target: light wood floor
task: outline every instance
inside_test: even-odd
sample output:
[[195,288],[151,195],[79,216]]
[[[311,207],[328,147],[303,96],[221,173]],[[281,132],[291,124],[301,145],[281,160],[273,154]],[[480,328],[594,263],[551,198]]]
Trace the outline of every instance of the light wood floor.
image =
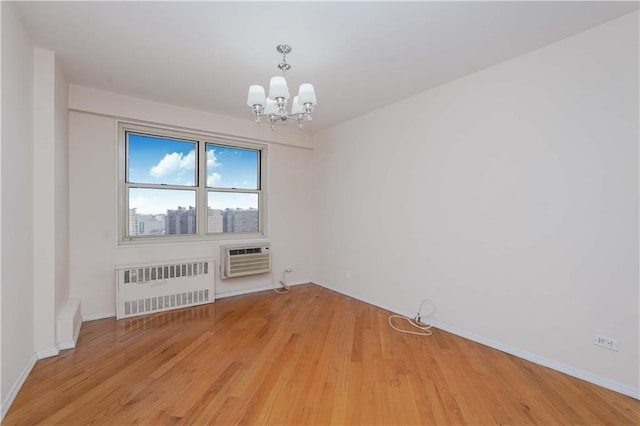
[[215,304],[128,320],[104,319],[83,324],[77,348],[37,363],[2,424],[144,424],[267,424],[290,425],[313,424],[477,424],[640,424],[640,402],[436,329],[430,338],[401,334],[388,327],[388,312],[311,284],[298,286],[286,295],[265,292],[219,300]]

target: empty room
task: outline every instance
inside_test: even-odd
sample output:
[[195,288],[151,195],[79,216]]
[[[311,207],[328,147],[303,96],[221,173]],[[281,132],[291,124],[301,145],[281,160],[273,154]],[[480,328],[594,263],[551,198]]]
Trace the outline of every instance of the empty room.
[[0,315],[1,321],[0,395],[2,424],[162,424],[337,425],[640,424],[640,280],[639,276],[640,14],[638,1],[516,2],[115,2],[1,1]]

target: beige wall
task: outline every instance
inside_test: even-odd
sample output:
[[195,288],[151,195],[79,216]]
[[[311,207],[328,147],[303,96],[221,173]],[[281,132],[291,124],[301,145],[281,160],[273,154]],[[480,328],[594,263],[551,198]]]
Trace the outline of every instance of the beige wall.
[[[314,135],[314,282],[397,311],[415,315],[420,300],[427,297],[435,302],[437,319],[442,327],[637,396],[639,383],[638,250],[638,15],[637,11],[557,43],[442,86]],[[614,352],[592,345],[595,333],[619,339],[620,349]]]
[[2,205],[1,230],[2,236],[1,257],[1,316],[2,320],[1,337],[1,393],[3,414],[8,407],[5,403],[13,387],[23,372],[33,365],[34,350],[33,263],[33,152],[32,148],[33,124],[33,46],[11,6],[4,2],[0,4],[2,12],[2,127],[1,160],[1,201]]
[[[626,393],[638,395],[638,13],[631,14],[532,53],[453,82],[309,137],[289,129],[270,130],[251,122],[76,86],[69,87],[69,126],[66,130],[66,81],[49,53],[43,53],[49,71],[42,75],[55,97],[43,103],[53,114],[52,160],[34,153],[34,129],[44,122],[34,122],[34,47],[8,3],[2,1],[2,136],[0,173],[1,223],[2,413],[34,362],[38,329],[48,339],[57,332],[47,322],[63,311],[70,319],[64,333],[68,341],[74,327],[78,300],[87,319],[115,312],[114,265],[192,257],[219,257],[219,243],[209,242],[124,247],[116,244],[116,117],[260,140],[269,145],[268,229],[274,255],[274,274],[217,282],[217,295],[262,288],[279,279],[284,267],[294,267],[290,282],[313,281],[399,312],[413,315],[421,298],[433,299],[439,326],[544,363]],[[38,214],[35,199],[43,190],[36,179],[44,169],[53,180],[53,217]],[[44,240],[51,249],[41,253],[55,277],[46,282],[35,280],[34,245]],[[41,300],[33,292],[41,287],[56,300],[44,319],[33,310]],[[621,349],[615,353],[591,345],[595,333],[619,339]],[[37,217],[55,226],[55,233],[35,233]],[[36,173],[35,162],[40,160],[45,168]]]
[[[71,296],[80,298],[83,317],[92,318],[115,313],[115,265],[205,257],[214,258],[219,265],[219,245],[269,240],[273,249],[273,273],[227,280],[216,279],[216,293],[218,297],[224,294],[270,286],[272,281],[278,282],[285,267],[291,267],[295,270],[287,277],[292,283],[309,282],[310,276],[311,219],[311,159],[310,140],[302,133],[280,129],[273,133],[267,126],[260,127],[248,120],[239,120],[71,85],[70,99],[70,147],[69,169],[70,177],[70,222]],[[116,157],[117,135],[115,116],[240,137],[250,137],[268,144],[267,209],[268,237],[263,239],[126,246],[117,245],[117,166]]]
[[60,342],[56,333],[56,322],[59,312],[67,301],[69,292],[68,209],[68,181],[67,177],[68,137],[67,133],[68,119],[67,97],[68,85],[52,51],[35,47],[34,51],[33,174],[34,183],[33,206],[33,239],[34,303],[35,349],[41,357],[45,354],[56,355],[58,350],[53,348]]
[[[80,323],[71,319],[66,326],[56,326],[57,320],[68,300],[69,287],[68,272],[69,259],[68,244],[68,231],[67,126],[68,118],[67,83],[61,70],[57,64],[54,52],[34,47],[10,5],[3,3],[2,10],[2,291],[2,416],[5,413],[37,358],[58,355],[63,342],[66,348],[74,346],[73,331]],[[66,333],[67,341],[60,342],[57,329]]]
[[[68,124],[69,120],[68,101],[68,83],[56,58],[55,70],[54,107],[55,168],[54,173],[55,212],[54,217],[55,237],[55,282],[56,294],[55,301],[56,311],[58,315],[68,301],[69,295],[69,176]],[[60,336],[57,341],[61,341]]]

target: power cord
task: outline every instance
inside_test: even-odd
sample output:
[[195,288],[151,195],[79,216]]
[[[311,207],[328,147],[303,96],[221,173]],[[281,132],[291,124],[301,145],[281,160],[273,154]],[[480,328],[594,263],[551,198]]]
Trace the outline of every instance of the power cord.
[[272,282],[273,289],[276,293],[281,294],[289,292],[291,289],[286,282],[286,274],[290,272],[292,272],[292,268],[288,268],[283,271],[282,280],[278,283],[280,284],[282,288],[280,289],[276,288],[275,283]]
[[[410,334],[427,336],[432,335],[431,329],[432,325],[422,322],[422,318],[425,318],[432,315],[435,310],[435,305],[428,299],[423,299],[419,307],[417,315],[412,319],[404,316],[398,315],[391,315],[388,320],[389,324],[393,329],[402,333],[406,333]],[[403,330],[396,327],[392,322],[392,318],[398,318],[402,319],[406,321],[412,326],[422,331]],[[422,313],[423,306],[425,302],[429,303],[431,309],[425,314]]]

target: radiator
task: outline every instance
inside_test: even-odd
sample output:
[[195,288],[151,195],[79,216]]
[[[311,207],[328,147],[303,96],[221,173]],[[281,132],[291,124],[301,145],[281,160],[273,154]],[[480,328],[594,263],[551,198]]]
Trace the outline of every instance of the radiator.
[[222,279],[244,276],[269,272],[271,269],[271,254],[269,242],[264,244],[239,245],[225,246],[221,247],[221,277]]
[[214,302],[214,261],[209,259],[195,259],[139,265],[116,266],[116,282],[117,319],[199,305]]

